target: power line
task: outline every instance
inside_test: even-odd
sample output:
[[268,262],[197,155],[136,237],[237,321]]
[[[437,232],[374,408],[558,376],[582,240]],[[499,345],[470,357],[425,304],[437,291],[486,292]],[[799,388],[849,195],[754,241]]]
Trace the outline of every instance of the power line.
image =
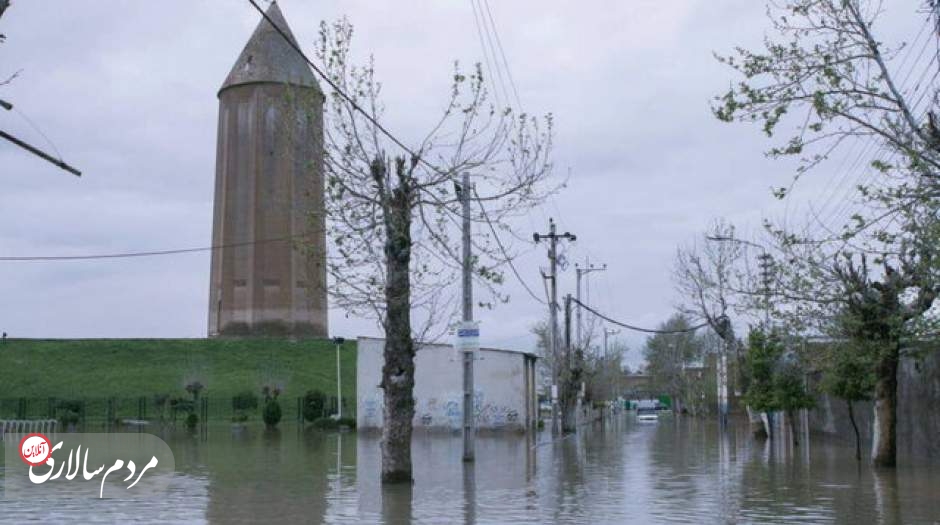
[[292,39],[275,23],[271,19],[255,0],[247,0],[276,31],[290,47],[294,49],[303,60],[337,93],[348,102],[355,111],[361,114],[377,129],[403,150],[421,163],[438,173],[444,174],[444,172],[424,159],[384,127],[378,120],[365,110],[348,95],[304,53],[296,42]]
[[[473,11],[474,19],[480,43],[484,56],[484,60],[490,73],[490,80],[497,103],[501,107],[500,93],[498,88],[502,89],[504,95],[508,97],[508,93],[505,87],[495,50],[491,49],[493,48],[489,30],[485,23],[481,7],[478,15],[477,1],[471,0],[471,6]],[[496,69],[493,68],[489,58],[491,54],[496,65]],[[484,30],[487,34],[484,38]],[[487,47],[487,41],[491,44]]]
[[507,77],[508,77],[510,85],[520,111],[523,111],[521,100],[518,93],[509,64],[504,51],[498,31],[496,27],[494,18],[490,9],[488,0],[479,0],[484,7],[489,18],[490,24],[497,46],[499,53],[502,58]]
[[153,251],[79,255],[69,256],[0,256],[0,261],[13,262],[40,261],[65,261],[111,259],[146,257],[190,253],[207,251],[274,242],[284,241],[304,237],[304,235],[298,235],[279,238],[249,241],[204,247]]
[[492,231],[497,244],[501,252],[504,256],[507,262],[516,278],[532,298],[537,302],[543,305],[547,303],[539,298],[531,289],[523,279],[513,263],[512,259],[507,252],[494,226],[490,220],[483,204],[480,200],[475,188],[474,186],[473,190],[481,210],[482,216]]
[[682,330],[659,330],[643,328],[635,326],[615,320],[582,303],[576,299],[572,298],[571,301],[579,305],[590,312],[610,323],[630,330],[647,333],[660,334],[673,334],[693,332],[701,328],[708,326],[707,322]]

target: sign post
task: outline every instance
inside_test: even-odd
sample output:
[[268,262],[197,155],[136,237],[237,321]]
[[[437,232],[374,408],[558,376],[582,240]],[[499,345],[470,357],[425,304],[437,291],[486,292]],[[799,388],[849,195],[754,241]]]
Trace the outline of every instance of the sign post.
[[464,448],[463,461],[474,461],[474,436],[475,432],[474,387],[473,371],[475,355],[479,347],[479,323],[472,321],[464,321],[458,326],[456,346],[463,358],[463,426]]

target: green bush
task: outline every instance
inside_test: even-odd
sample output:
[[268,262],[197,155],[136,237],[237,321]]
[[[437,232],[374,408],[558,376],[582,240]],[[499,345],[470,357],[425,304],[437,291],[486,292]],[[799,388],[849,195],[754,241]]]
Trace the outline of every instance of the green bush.
[[326,405],[326,395],[322,392],[318,390],[308,390],[304,396],[303,401],[303,416],[305,421],[312,422],[323,417]]
[[253,392],[249,390],[245,390],[234,396],[232,400],[233,412],[232,422],[244,422],[249,419],[248,412],[257,409],[259,400],[258,396]]
[[185,387],[186,391],[192,395],[194,402],[198,401],[200,393],[206,388],[199,380],[188,383]]
[[169,405],[174,421],[175,421],[177,415],[183,413],[181,414],[195,413],[195,404],[192,400],[182,397],[169,399]]
[[282,417],[282,411],[279,403],[276,398],[271,398],[265,405],[262,414],[263,422],[270,428],[275,427],[280,421]]
[[185,424],[186,428],[190,431],[194,431],[199,423],[199,418],[197,414],[191,411],[187,416],[185,420]]
[[77,424],[80,420],[83,407],[81,401],[73,400],[61,400],[56,404],[58,419],[61,425],[67,430],[72,425]]
[[245,411],[257,409],[259,398],[255,393],[249,390],[245,390],[234,396],[232,401],[233,405],[233,409],[237,411],[240,410]]

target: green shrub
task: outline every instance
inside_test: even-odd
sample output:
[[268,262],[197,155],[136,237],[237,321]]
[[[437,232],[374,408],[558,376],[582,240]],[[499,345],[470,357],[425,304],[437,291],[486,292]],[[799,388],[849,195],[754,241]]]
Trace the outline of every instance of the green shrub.
[[282,411],[279,403],[275,398],[271,398],[265,405],[262,414],[263,420],[267,427],[273,428],[279,423],[282,417]]
[[253,392],[249,390],[246,390],[239,393],[232,398],[233,413],[232,422],[243,422],[249,420],[248,412],[257,409],[259,400],[258,396]]
[[245,390],[234,396],[232,401],[234,410],[241,410],[245,411],[249,410],[253,410],[257,408],[259,399],[255,393],[249,390]]
[[326,404],[326,395],[322,392],[318,390],[308,390],[303,398],[303,416],[305,421],[312,422],[323,417]]
[[182,413],[193,413],[195,410],[195,403],[189,399],[180,397],[170,399],[169,406],[175,420],[176,415]]
[[192,395],[194,402],[198,401],[200,393],[206,388],[199,380],[188,383],[185,387],[186,391]]
[[190,431],[194,431],[199,423],[199,418],[197,414],[191,411],[187,416],[185,420],[185,424],[186,428]]
[[80,420],[83,407],[81,401],[75,400],[61,400],[56,404],[58,419],[61,425],[67,430],[72,425],[76,425]]

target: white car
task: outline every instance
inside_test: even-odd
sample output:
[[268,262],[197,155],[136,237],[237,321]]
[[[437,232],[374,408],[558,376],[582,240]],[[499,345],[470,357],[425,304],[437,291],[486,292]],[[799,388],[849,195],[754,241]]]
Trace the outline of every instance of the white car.
[[638,408],[636,412],[636,416],[638,421],[658,421],[658,414],[654,408]]

